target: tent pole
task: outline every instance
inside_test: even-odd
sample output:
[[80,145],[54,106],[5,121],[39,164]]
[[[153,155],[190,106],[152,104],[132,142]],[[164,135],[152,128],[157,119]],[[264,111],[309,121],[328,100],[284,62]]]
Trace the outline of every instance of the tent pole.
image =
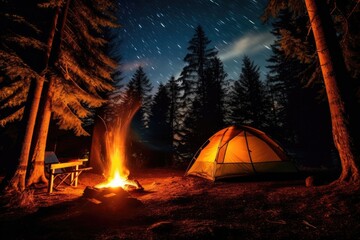
[[[215,156],[215,161],[218,162],[217,159],[218,159],[219,151],[219,149],[223,146],[221,144],[223,140],[224,136],[228,130],[230,128],[227,128],[226,131],[225,130],[219,142],[219,144],[217,149],[216,158]],[[223,161],[222,162],[223,164]]]
[[203,143],[203,144],[194,155],[191,160],[186,170],[185,175],[186,177],[187,175],[187,173],[190,168],[191,167],[193,163],[196,159],[199,154],[199,153],[209,141],[209,138],[208,140]]
[[248,153],[252,168],[253,168],[254,173],[256,173],[256,172],[252,159],[251,154],[251,150],[250,152],[247,136],[245,129],[244,131],[244,135],[246,143]]
[[[219,142],[218,149],[217,147],[217,152],[215,158],[215,162],[218,163],[219,149],[222,147],[221,144],[224,137],[229,128],[227,128],[224,132]],[[215,167],[213,171],[214,181],[215,181],[216,168],[216,164]],[[222,161],[222,165],[224,161],[223,162],[224,158]]]

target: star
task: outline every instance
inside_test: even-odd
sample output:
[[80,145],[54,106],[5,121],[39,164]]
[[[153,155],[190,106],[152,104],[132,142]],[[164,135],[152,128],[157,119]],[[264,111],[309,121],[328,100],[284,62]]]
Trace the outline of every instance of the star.
[[136,68],[128,69],[127,66],[143,65],[145,73],[152,72],[150,80],[154,83],[168,81],[172,75],[177,75],[184,66],[183,60],[186,55],[189,42],[195,33],[194,29],[200,24],[203,28],[206,35],[211,42],[209,46],[217,49],[218,55],[223,62],[229,79],[237,79],[241,70],[241,58],[246,54],[258,65],[265,76],[266,72],[266,58],[270,57],[271,51],[270,46],[274,40],[270,32],[271,26],[262,24],[259,18],[268,0],[246,0],[242,1],[222,0],[201,0],[197,1],[185,0],[164,1],[160,0],[149,1],[145,0],[130,1],[120,0],[119,22],[122,27],[119,32],[121,40],[120,48],[116,49],[122,57],[123,73],[126,80],[130,79]]

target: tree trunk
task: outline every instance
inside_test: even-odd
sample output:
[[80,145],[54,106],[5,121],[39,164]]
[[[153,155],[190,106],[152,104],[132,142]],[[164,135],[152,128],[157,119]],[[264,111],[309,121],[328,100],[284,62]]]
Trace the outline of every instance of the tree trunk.
[[29,110],[29,114],[27,117],[27,121],[26,128],[24,133],[22,145],[18,161],[18,166],[6,189],[8,192],[13,190],[18,191],[23,191],[25,188],[25,182],[26,172],[28,164],[28,159],[30,152],[32,136],[33,136],[34,128],[36,120],[36,116],[38,111],[40,100],[44,82],[44,77],[39,77],[36,81],[33,96],[31,100],[31,105]]
[[38,127],[38,131],[34,140],[35,144],[35,148],[32,157],[32,162],[31,160],[32,167],[26,186],[30,186],[36,183],[49,183],[45,175],[45,170],[44,166],[45,160],[45,154],[47,138],[49,127],[51,116],[51,94],[53,90],[53,80],[50,80],[49,86],[45,100],[39,115],[40,123]]
[[348,90],[345,85],[350,81],[347,77],[345,67],[341,68],[343,64],[343,59],[334,57],[341,52],[340,48],[336,39],[335,31],[327,31],[333,24],[331,21],[330,14],[326,7],[326,0],[305,0],[307,11],[309,16],[321,68],[329,104],[332,125],[333,139],[341,160],[342,170],[338,182],[347,182],[358,183],[360,179],[359,172],[359,156],[356,152],[356,144],[354,132],[350,131],[351,124],[347,107],[349,107],[344,91]]
[[[42,182],[47,184],[48,180],[46,178],[44,169],[46,145],[48,134],[49,126],[51,118],[51,104],[52,94],[54,90],[54,79],[50,78],[47,88],[44,88],[45,96],[43,106],[39,115],[40,120],[38,133],[37,133],[35,141],[36,143],[33,155],[31,161],[32,166],[32,170],[30,174],[27,182],[27,186],[31,186],[33,184]],[[52,66],[58,58],[60,53],[63,32],[67,17],[67,15],[70,3],[70,0],[67,0],[62,17],[60,25],[61,26],[57,25],[58,30],[56,35],[53,41],[53,45],[50,52],[48,64]],[[57,12],[57,17],[59,15]]]
[[18,161],[18,166],[7,187],[6,186],[6,191],[21,191],[25,190],[25,182],[26,174],[30,152],[31,145],[35,124],[40,102],[41,95],[45,79],[45,74],[47,70],[51,51],[56,30],[56,27],[60,10],[60,6],[61,0],[59,0],[59,5],[56,9],[49,35],[47,42],[46,50],[44,58],[44,67],[40,74],[38,79],[36,79],[36,85],[34,91],[33,98],[28,98],[28,101],[31,101],[28,117],[24,115],[26,124],[26,128],[23,136],[23,140]]

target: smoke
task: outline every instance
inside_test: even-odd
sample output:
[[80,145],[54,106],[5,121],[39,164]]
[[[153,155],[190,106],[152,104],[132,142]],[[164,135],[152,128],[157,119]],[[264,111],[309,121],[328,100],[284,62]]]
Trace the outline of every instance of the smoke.
[[269,49],[269,45],[273,43],[274,39],[274,37],[271,33],[267,32],[262,32],[264,33],[259,33],[257,34],[253,33],[249,33],[236,40],[228,46],[222,50],[220,50],[219,58],[223,61],[229,60],[242,55],[248,55],[257,53],[261,51],[265,48]]

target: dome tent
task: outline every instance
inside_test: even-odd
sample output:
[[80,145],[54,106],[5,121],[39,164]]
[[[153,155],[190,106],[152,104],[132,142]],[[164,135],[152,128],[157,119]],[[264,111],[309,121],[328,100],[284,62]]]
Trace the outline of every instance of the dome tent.
[[246,126],[232,126],[220,130],[207,140],[195,155],[186,172],[186,175],[193,175],[213,180],[237,176],[250,175],[256,173],[282,173],[297,172],[297,169],[280,146],[273,140],[263,132],[254,128]]

